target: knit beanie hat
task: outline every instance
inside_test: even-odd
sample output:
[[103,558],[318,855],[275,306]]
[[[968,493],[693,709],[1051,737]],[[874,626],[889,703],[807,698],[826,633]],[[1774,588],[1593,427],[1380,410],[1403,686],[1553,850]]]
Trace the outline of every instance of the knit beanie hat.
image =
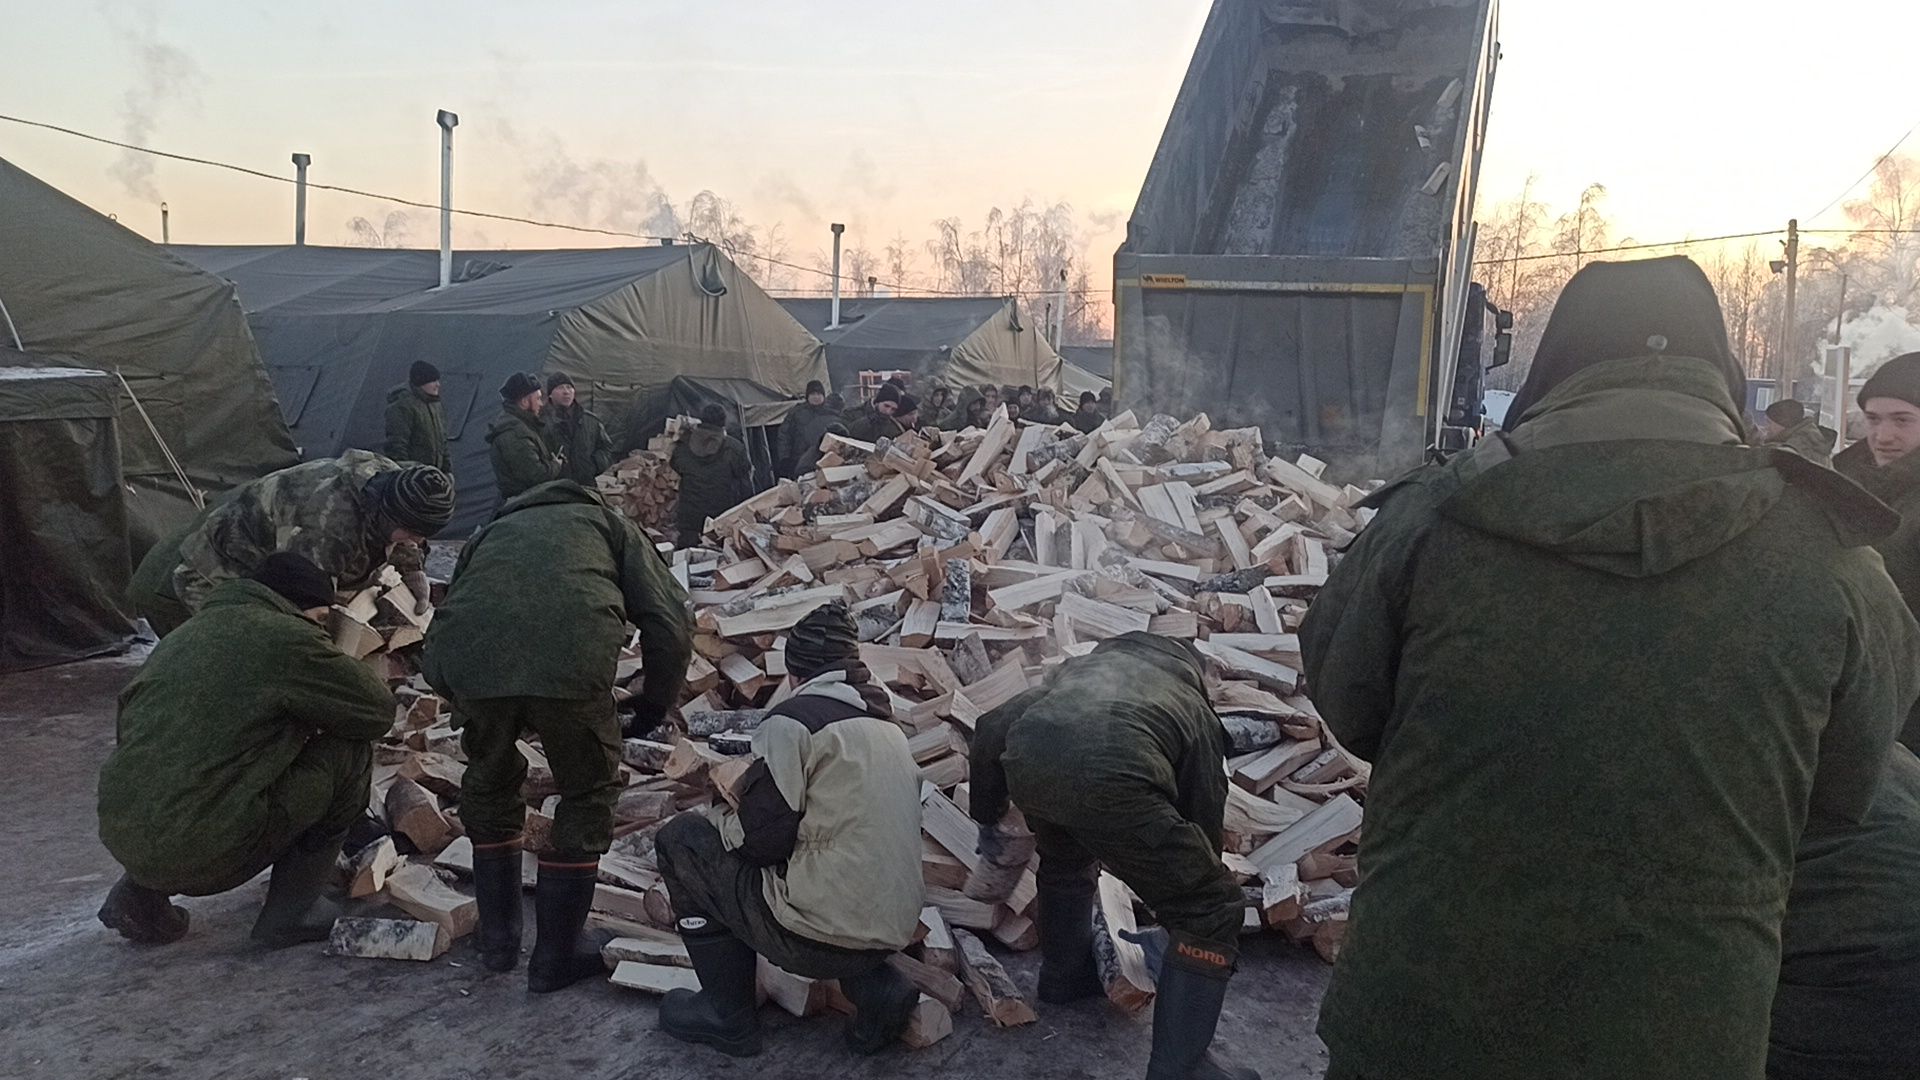
[[887,401],[898,402],[902,395],[898,387],[891,383],[882,385],[876,393],[873,400],[876,404]]
[[818,380],[810,380],[806,387],[805,395],[810,396],[814,394],[820,394],[824,396],[825,390],[823,383]]
[[541,389],[541,385],[535,377],[521,372],[516,372],[507,379],[500,389],[500,393],[504,402],[513,403]]
[[788,673],[803,683],[839,663],[854,659],[858,656],[858,631],[846,604],[839,600],[814,609],[789,632],[785,652]]
[[1862,407],[1872,398],[1892,398],[1920,406],[1920,353],[1907,353],[1884,362],[1865,383],[1858,399]]
[[1765,413],[1768,420],[1781,427],[1790,427],[1803,421],[1806,417],[1805,405],[1796,399],[1787,398],[1773,403],[1766,408]]
[[569,376],[560,372],[555,372],[547,379],[545,387],[547,393],[551,395],[554,390],[563,385],[571,387],[574,383]]
[[1523,422],[1528,412],[1560,384],[1592,365],[1614,360],[1658,355],[1706,360],[1721,371],[1735,406],[1745,402],[1746,373],[1732,355],[1718,298],[1704,272],[1686,256],[1676,256],[1638,261],[1590,263],[1571,278],[1554,306],[1526,380],[1508,407],[1506,429],[1511,432]]
[[381,512],[389,520],[400,527],[427,537],[434,536],[447,526],[454,511],[454,492],[449,478],[438,469],[423,465],[409,465],[398,470],[377,475],[369,484]]
[[421,360],[417,360],[412,363],[409,370],[409,386],[418,387],[440,380],[442,375],[434,364]]
[[250,576],[302,610],[332,606],[336,600],[333,579],[304,555],[283,551],[269,554]]
[[724,407],[718,404],[710,402],[700,410],[699,419],[703,427],[718,428],[724,427],[726,423],[726,413]]
[[909,394],[901,397],[898,403],[896,415],[904,415],[917,412],[919,405],[918,399]]

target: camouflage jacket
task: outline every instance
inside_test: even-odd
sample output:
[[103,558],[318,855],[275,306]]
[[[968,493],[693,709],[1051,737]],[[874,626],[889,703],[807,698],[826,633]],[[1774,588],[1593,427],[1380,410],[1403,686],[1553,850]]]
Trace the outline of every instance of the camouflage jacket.
[[389,532],[363,491],[374,476],[400,468],[393,461],[365,450],[347,450],[340,457],[312,461],[270,474],[239,487],[180,542],[180,562],[172,574],[176,597],[196,612],[219,581],[247,575],[269,554],[283,550],[303,555],[336,579],[336,587],[345,592],[367,586],[387,559]]
[[534,487],[562,477],[562,463],[556,455],[540,419],[535,415],[508,404],[489,427],[486,435],[500,499],[505,502]]

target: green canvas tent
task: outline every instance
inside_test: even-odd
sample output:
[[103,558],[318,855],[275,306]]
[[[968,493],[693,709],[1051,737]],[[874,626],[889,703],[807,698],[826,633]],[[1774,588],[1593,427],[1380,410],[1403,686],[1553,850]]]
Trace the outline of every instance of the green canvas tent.
[[48,359],[0,348],[0,568],[0,672],[19,670],[125,650],[135,632],[121,600],[132,569],[116,419],[118,382],[109,373],[50,366]]
[[533,251],[455,251],[453,284],[439,289],[437,252],[354,248],[175,246],[174,253],[235,284],[296,440],[307,457],[335,455],[347,447],[381,448],[385,402],[415,360],[431,361],[442,373],[442,398],[458,494],[453,536],[486,521],[497,501],[484,431],[501,408],[497,390],[513,372],[564,372],[573,379],[581,399],[621,433],[635,402],[685,376],[712,386],[755,386],[755,392],[799,397],[808,381],[826,376],[822,346],[717,249],[704,243],[647,247]]
[[1061,357],[1041,334],[1038,325],[1024,321],[1017,299],[1001,297],[864,297],[841,300],[840,326],[830,328],[831,300],[810,297],[781,299],[780,304],[826,346],[827,362],[832,374],[831,385],[846,393],[858,384],[861,371],[905,370],[923,383],[937,381],[952,387],[992,384],[1061,389]]
[[[191,519],[195,506],[161,446],[162,440],[194,487],[210,496],[298,460],[233,288],[0,159],[0,301],[8,318],[0,321],[0,342],[53,362],[120,373],[134,394],[118,396],[122,461],[135,554]],[[9,363],[37,362],[17,355]]]

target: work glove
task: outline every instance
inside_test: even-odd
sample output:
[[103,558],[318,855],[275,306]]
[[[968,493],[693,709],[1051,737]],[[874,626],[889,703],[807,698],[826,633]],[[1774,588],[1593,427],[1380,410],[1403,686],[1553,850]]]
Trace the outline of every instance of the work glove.
[[984,860],[997,866],[1002,864],[1006,856],[1006,850],[1009,837],[997,824],[979,826],[976,851]]
[[1118,936],[1131,943],[1138,945],[1143,949],[1148,972],[1153,981],[1157,984],[1169,946],[1170,939],[1167,931],[1159,926],[1144,930],[1119,930]]
[[402,575],[403,582],[415,598],[413,613],[417,615],[425,615],[431,608],[431,586],[427,575],[424,570],[408,571]]

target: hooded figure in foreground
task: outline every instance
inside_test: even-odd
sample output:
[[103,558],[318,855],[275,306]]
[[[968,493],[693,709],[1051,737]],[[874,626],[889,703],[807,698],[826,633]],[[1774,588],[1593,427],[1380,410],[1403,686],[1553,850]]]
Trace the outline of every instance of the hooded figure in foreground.
[[1042,958],[1037,996],[1051,1005],[1105,994],[1093,953],[1093,907],[1100,864],[1133,889],[1164,927],[1141,936],[1158,982],[1148,1080],[1257,1080],[1256,1072],[1219,1063],[1209,1051],[1237,956],[1245,899],[1220,859],[1227,792],[1224,764],[1229,738],[1209,702],[1198,654],[1184,641],[1134,631],[1102,642],[1086,657],[1066,661],[1044,686],[1023,693],[980,718],[971,746],[971,815],[980,827],[979,851],[986,864],[1024,867],[1031,849],[1012,850],[1017,840],[1002,823],[1011,802],[1022,811],[1040,855],[1036,908]]
[[1741,370],[1730,358],[1718,304],[1704,275],[1685,258],[1588,266],[1567,285],[1511,414],[1515,426],[1445,465],[1425,468],[1371,497],[1380,513],[1340,562],[1301,629],[1313,699],[1336,737],[1374,764],[1350,930],[1320,1015],[1333,1078],[1463,1076],[1496,1080],[1632,1076],[1642,1080],[1750,1080],[1763,1074],[1795,842],[1809,822],[1858,823],[1865,817],[1920,674],[1920,634],[1868,545],[1894,528],[1894,516],[1850,482],[1794,453],[1742,445]]

